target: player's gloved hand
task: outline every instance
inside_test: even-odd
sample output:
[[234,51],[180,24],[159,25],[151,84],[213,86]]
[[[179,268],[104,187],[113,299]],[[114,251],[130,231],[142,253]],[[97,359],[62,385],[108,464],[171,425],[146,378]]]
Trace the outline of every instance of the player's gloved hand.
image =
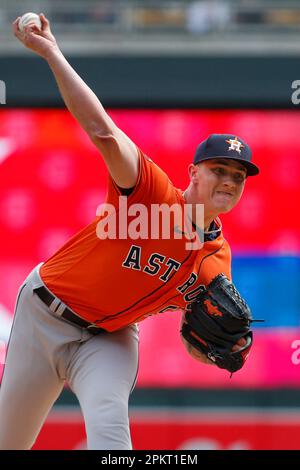
[[190,306],[190,310],[186,312],[185,319],[181,328],[181,333],[185,341],[207,358],[207,361],[211,361],[220,368],[226,369],[232,373],[242,368],[248,356],[252,343],[252,332],[250,329],[250,324],[252,320],[250,309],[235,287],[224,274],[220,274],[213,280],[203,292],[198,295],[196,300]]
[[14,34],[24,45],[26,47],[37,53],[39,55],[46,59],[50,51],[54,49],[60,50],[59,49],[54,36],[51,31],[49,22],[41,12],[40,17],[42,26],[40,30],[37,25],[33,24],[25,26],[23,33],[19,30],[18,25],[20,18],[19,16],[12,24]]
[[[192,358],[204,364],[216,366],[216,364],[211,360],[202,352],[201,352],[185,340],[183,336],[181,336],[181,338],[184,344],[187,351]],[[232,348],[232,352],[238,351],[243,348],[246,344],[246,342],[245,338],[241,338]],[[183,318],[182,325],[185,321]]]

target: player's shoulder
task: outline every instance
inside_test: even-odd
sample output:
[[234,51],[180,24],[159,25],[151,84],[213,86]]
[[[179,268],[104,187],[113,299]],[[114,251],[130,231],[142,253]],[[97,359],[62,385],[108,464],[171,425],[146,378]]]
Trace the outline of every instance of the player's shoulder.
[[169,184],[170,186],[174,187],[173,183],[164,169],[162,169],[159,163],[160,162],[155,161],[141,150],[141,149],[138,148],[139,154],[140,152],[141,163],[144,164],[146,171],[148,170],[155,178],[162,180],[164,180],[164,182]]
[[222,248],[224,258],[228,261],[226,262],[231,262],[232,255],[231,252],[231,248],[230,244],[227,239],[228,238],[225,238],[222,230],[221,234],[223,243]]
[[151,163],[155,163],[153,161],[148,155],[144,154],[144,158]]

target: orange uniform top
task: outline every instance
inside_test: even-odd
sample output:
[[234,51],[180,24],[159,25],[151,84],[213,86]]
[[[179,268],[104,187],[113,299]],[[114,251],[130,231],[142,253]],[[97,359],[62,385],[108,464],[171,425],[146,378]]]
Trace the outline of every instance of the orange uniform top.
[[[117,221],[116,238],[99,239],[99,223],[108,215],[103,213],[73,237],[42,265],[40,273],[46,287],[79,316],[109,331],[113,331],[162,311],[184,309],[195,297],[199,291],[221,272],[231,277],[231,261],[230,248],[222,233],[212,241],[206,241],[200,249],[186,249],[186,237],[174,238],[174,226],[170,228],[170,239],[139,238],[135,239],[118,236],[119,216],[124,218],[125,214],[119,214],[119,197],[122,193],[110,176],[106,201],[116,207],[115,221]],[[182,191],[174,187],[166,174],[153,162],[139,150],[139,173],[137,182],[131,194],[125,199],[129,208],[133,208],[132,204],[141,204],[150,209],[151,204],[179,204],[182,208],[185,202]],[[128,212],[128,224],[135,220]]]

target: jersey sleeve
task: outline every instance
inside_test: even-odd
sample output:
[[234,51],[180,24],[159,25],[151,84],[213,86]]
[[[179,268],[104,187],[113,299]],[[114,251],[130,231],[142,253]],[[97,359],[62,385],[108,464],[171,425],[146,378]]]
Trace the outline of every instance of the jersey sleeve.
[[[175,188],[165,172],[148,157],[137,147],[138,151],[139,165],[139,169],[137,181],[128,198],[128,204],[141,203],[147,205],[151,204],[170,203],[170,204],[174,202],[175,194]],[[118,198],[123,195],[122,190],[117,185],[110,174],[108,180],[108,187],[106,200],[105,202],[114,205],[118,204]]]

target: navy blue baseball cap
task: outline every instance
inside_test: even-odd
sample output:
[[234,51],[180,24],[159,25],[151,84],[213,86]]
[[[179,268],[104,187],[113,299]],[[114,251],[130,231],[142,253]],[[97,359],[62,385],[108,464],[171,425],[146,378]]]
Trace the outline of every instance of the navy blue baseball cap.
[[237,136],[230,134],[210,134],[207,139],[200,143],[196,150],[193,163],[196,164],[208,160],[218,158],[235,160],[241,163],[247,170],[247,176],[253,176],[259,174],[259,169],[255,164],[251,162],[252,154],[251,150],[248,144]]

